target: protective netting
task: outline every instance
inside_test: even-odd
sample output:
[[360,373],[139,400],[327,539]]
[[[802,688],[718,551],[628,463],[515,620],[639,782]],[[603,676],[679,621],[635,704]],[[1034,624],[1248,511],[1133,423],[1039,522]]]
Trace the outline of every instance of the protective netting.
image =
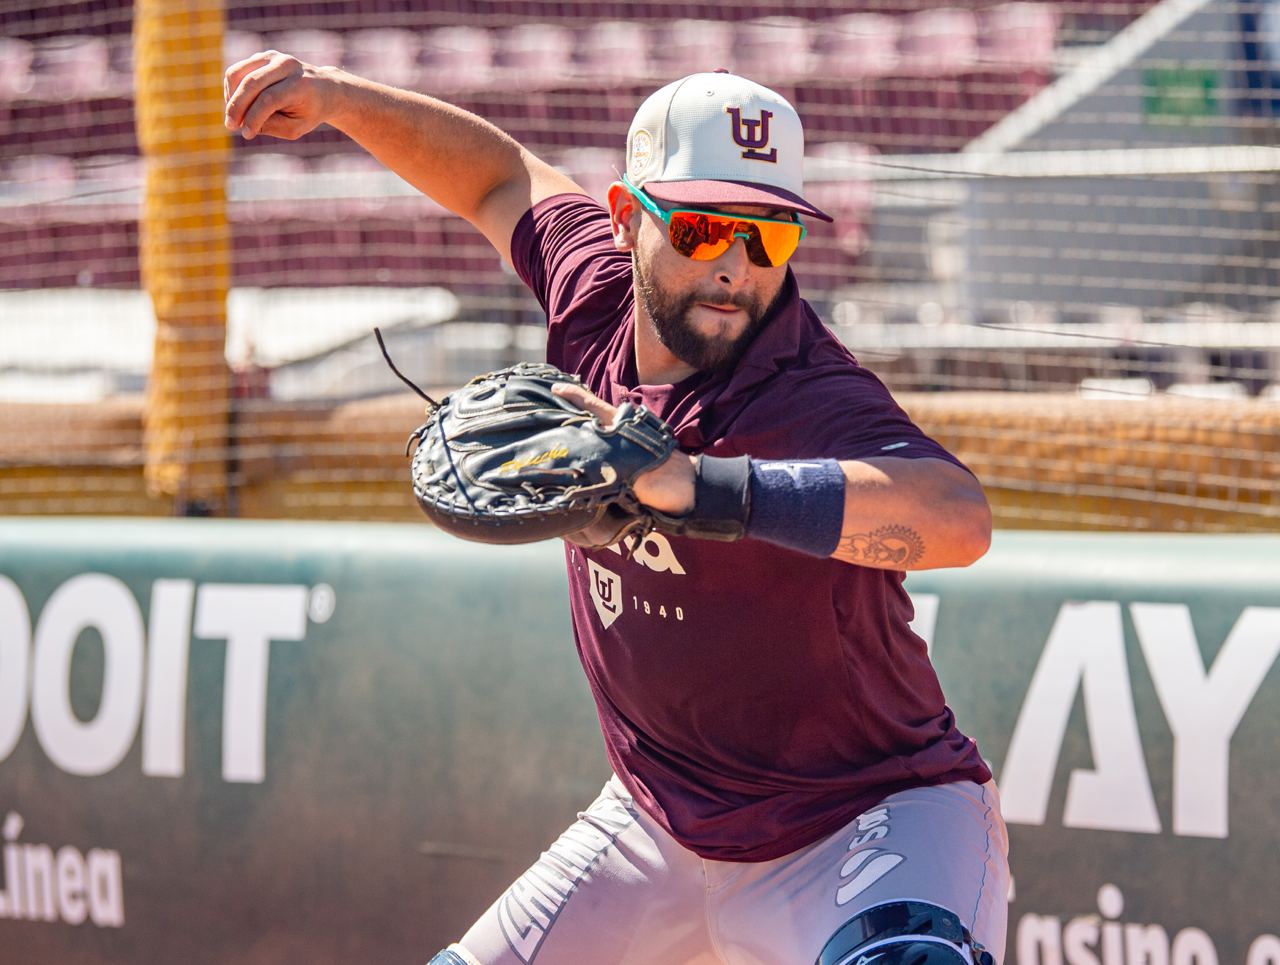
[[[221,43],[226,63],[268,47],[445,98],[490,119],[601,198],[620,163],[626,128],[643,96],[682,73],[725,66],[772,86],[796,104],[807,127],[809,194],[837,223],[814,223],[793,263],[804,293],[853,351],[901,393],[913,414],[981,472],[1004,525],[1265,529],[1280,527],[1280,0],[957,3],[592,3],[339,0],[253,6],[227,0]],[[384,367],[368,332],[381,324],[398,363],[423,384],[440,388],[541,351],[539,308],[481,236],[327,127],[296,142],[231,139],[225,210],[230,227],[230,295],[209,307],[194,337],[157,318],[142,272],[144,172],[138,105],[208,81],[173,53],[161,84],[139,69],[133,4],[119,1],[0,4],[0,513],[200,510],[200,465],[220,464],[219,489],[203,508],[245,515],[412,517],[398,444],[416,405]],[[223,269],[190,255],[192,285]],[[168,190],[207,200],[215,186],[196,182]],[[168,440],[160,457],[141,429],[145,419]],[[193,239],[176,212],[178,247]],[[164,409],[165,392],[182,397],[185,408]],[[191,386],[226,379],[226,392]],[[208,358],[211,332],[226,351]]]

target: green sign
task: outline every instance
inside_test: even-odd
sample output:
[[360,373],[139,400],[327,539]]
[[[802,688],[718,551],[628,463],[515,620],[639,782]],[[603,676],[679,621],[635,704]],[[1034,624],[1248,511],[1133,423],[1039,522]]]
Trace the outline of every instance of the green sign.
[[1150,122],[1167,124],[1188,123],[1197,118],[1216,116],[1219,112],[1218,103],[1219,74],[1217,68],[1149,68],[1144,71],[1144,115]]

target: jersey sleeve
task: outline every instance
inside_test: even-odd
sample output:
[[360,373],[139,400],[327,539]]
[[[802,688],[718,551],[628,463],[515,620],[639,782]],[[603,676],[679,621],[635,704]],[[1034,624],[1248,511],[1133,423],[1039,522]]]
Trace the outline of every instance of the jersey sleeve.
[[778,436],[787,440],[785,447],[796,451],[776,454],[770,458],[830,458],[842,460],[859,460],[876,457],[941,459],[969,471],[967,466],[917,426],[873,373],[854,363],[815,374],[790,386],[787,410],[795,414]]
[[538,202],[520,220],[513,232],[511,250],[513,268],[542,305],[553,330],[561,320],[572,316],[579,320],[594,313],[581,311],[597,296],[602,302],[598,315],[602,322],[612,318],[617,309],[617,284],[629,280],[630,260],[613,246],[608,214],[601,204],[584,195],[563,194]]

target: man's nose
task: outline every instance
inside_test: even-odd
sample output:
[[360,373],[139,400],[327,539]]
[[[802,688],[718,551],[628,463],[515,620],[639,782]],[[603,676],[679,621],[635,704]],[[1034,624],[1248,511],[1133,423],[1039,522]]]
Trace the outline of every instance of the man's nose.
[[745,240],[739,235],[733,241],[729,248],[716,259],[716,274],[717,280],[724,284],[734,287],[742,285],[749,275],[750,259],[746,249]]

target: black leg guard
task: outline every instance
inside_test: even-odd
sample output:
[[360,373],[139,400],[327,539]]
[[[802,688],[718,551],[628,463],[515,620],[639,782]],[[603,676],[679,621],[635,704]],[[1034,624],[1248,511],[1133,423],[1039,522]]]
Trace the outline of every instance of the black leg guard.
[[816,965],[956,965],[995,965],[992,956],[975,940],[956,915],[938,906],[922,902],[905,901],[876,906],[849,920],[832,936],[820,953]]

